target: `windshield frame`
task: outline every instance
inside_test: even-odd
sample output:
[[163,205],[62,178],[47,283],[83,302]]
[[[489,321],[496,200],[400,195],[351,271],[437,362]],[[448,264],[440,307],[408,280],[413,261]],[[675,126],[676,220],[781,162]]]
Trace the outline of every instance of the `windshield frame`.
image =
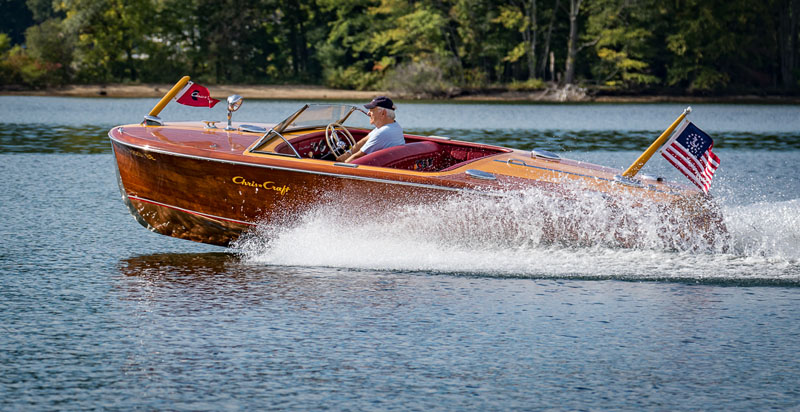
[[[365,114],[367,113],[356,106],[345,104],[306,104],[300,109],[275,126],[273,130],[279,133],[308,129],[324,127],[333,122],[343,125],[352,113],[356,111],[360,111]],[[314,116],[315,113],[323,113],[327,111],[332,115],[326,118],[320,116]],[[326,123],[310,123],[314,121],[323,121]],[[306,117],[311,118],[306,121]]]
[[[296,150],[291,144],[283,135],[283,133],[291,133],[304,130],[313,129],[324,128],[333,123],[337,123],[342,126],[354,112],[359,111],[368,116],[367,112],[359,107],[347,104],[336,104],[323,103],[319,104],[305,104],[301,108],[268,131],[248,150],[252,153],[265,154],[285,156],[297,158],[302,158]],[[276,139],[281,139],[288,144],[294,153],[290,154],[261,150],[261,148],[268,147]],[[315,116],[315,114],[320,114],[328,112],[332,115],[326,118],[323,116]],[[304,114],[310,119],[304,120]],[[314,123],[322,121],[326,123]]]

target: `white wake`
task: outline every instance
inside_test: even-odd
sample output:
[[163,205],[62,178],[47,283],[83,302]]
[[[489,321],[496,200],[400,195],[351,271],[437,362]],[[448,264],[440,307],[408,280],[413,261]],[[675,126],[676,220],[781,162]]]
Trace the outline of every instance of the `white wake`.
[[721,208],[728,234],[715,239],[711,244],[699,234],[678,234],[688,223],[664,218],[665,211],[654,206],[644,207],[634,199],[623,199],[610,203],[600,194],[575,191],[568,200],[552,197],[541,191],[532,190],[519,195],[497,198],[463,196],[428,205],[399,205],[381,210],[353,210],[331,201],[279,225],[263,224],[239,240],[235,246],[244,262],[255,264],[334,267],[387,271],[415,271],[497,276],[638,279],[757,280],[800,281],[800,198],[790,201]]

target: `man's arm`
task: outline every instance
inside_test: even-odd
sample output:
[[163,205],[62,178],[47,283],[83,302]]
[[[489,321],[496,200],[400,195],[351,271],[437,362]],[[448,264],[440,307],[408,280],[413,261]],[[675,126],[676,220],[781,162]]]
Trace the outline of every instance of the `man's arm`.
[[360,149],[362,148],[368,139],[365,137],[358,142],[347,152],[338,157],[337,157],[336,161],[340,162],[344,162],[348,163],[365,155]]

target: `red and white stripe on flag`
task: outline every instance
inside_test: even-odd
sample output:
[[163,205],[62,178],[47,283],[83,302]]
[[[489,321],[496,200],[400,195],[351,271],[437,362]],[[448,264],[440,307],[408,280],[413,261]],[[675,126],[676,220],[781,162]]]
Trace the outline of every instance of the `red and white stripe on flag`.
[[685,122],[673,135],[667,143],[661,149],[661,155],[691,181],[707,194],[714,174],[720,163],[719,157],[712,152],[713,140],[705,133],[690,122]]
[[211,98],[209,90],[205,87],[190,81],[189,81],[185,87],[177,94],[176,101],[181,104],[198,107],[213,107],[220,100]]

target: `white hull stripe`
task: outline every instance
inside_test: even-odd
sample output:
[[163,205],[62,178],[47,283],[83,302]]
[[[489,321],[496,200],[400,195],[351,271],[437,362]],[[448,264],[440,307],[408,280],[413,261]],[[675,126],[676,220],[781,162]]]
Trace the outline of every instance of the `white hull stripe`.
[[128,198],[142,202],[156,205],[190,214],[199,216],[211,219],[230,222],[250,226],[256,226],[255,223],[232,219],[204,213],[199,212],[163,203],[151,200],[128,194]]

